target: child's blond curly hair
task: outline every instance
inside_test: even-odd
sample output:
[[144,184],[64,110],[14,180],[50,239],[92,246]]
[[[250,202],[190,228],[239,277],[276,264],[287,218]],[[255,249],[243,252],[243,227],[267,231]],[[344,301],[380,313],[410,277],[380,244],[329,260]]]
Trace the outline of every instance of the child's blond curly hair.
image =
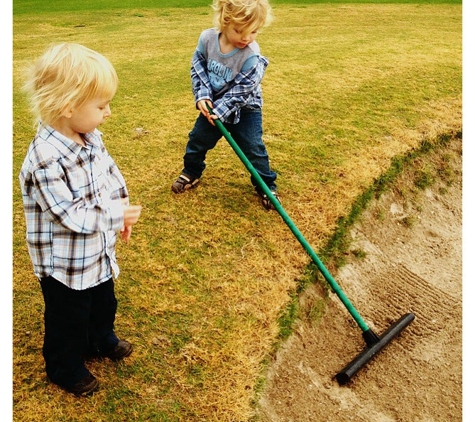
[[24,89],[29,96],[32,111],[36,119],[43,125],[52,125],[59,119],[66,107],[79,107],[87,101],[96,97],[111,98],[115,95],[118,85],[118,79],[115,69],[104,56],[82,45],[73,43],[61,43],[49,47],[46,51],[31,67],[28,71],[27,78]]
[[214,11],[213,23],[216,29],[220,32],[231,24],[238,26],[243,33],[248,33],[259,30],[271,23],[272,19],[272,10],[268,0],[213,0],[212,7]]

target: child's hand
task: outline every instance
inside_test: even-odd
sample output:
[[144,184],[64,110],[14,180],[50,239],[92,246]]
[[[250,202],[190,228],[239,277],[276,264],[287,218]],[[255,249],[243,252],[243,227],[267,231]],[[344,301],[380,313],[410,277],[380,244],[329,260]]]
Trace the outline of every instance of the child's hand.
[[211,101],[209,100],[202,100],[197,102],[197,107],[200,111],[208,120],[214,127],[215,125],[214,120],[217,119],[216,115],[210,113],[208,107],[212,109],[213,105]]
[[132,226],[138,221],[142,208],[142,206],[136,206],[130,205],[132,206],[124,206],[124,226],[121,231],[121,239],[127,242],[130,238],[132,230]]
[[120,231],[122,241],[128,242],[131,236],[132,230],[132,226],[124,226]]

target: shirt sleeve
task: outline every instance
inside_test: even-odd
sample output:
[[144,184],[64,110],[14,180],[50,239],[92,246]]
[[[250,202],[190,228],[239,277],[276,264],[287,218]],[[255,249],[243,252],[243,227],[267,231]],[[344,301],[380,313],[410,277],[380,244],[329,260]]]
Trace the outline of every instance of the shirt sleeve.
[[192,85],[192,89],[195,99],[195,105],[198,101],[205,100],[213,100],[213,96],[212,89],[208,76],[206,69],[206,61],[204,55],[197,49],[194,53],[192,58],[191,73]]
[[242,70],[236,77],[230,89],[220,98],[213,104],[213,110],[220,120],[234,124],[239,122],[240,116],[240,109],[252,100],[255,92],[259,90],[266,68],[268,64],[268,60],[263,56],[259,56],[255,64],[247,70]]
[[125,180],[117,165],[113,159],[108,152],[103,142],[101,146],[101,151],[102,155],[107,167],[106,172],[109,182],[111,186],[111,194],[110,196],[112,200],[120,199],[122,205],[130,205],[129,198],[129,193],[127,189]]

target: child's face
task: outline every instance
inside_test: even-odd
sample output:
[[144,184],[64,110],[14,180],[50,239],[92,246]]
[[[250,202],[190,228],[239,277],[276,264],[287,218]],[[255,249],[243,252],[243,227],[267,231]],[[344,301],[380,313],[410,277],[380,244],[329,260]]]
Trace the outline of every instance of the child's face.
[[250,32],[246,27],[246,31],[236,25],[231,23],[223,31],[223,33],[227,39],[229,43],[233,45],[235,49],[236,48],[242,49],[244,48],[255,40],[258,34],[257,29]]
[[110,102],[113,98],[95,97],[83,103],[80,107],[73,109],[71,118],[70,119],[70,125],[73,130],[78,133],[89,133],[103,123],[107,118],[111,116]]

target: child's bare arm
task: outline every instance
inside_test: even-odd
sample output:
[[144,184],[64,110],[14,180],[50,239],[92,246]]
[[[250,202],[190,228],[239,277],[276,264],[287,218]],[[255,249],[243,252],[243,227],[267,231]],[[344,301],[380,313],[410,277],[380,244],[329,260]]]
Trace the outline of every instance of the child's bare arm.
[[140,216],[141,210],[142,210],[142,206],[135,205],[132,205],[124,207],[124,226],[131,226],[135,224]]

